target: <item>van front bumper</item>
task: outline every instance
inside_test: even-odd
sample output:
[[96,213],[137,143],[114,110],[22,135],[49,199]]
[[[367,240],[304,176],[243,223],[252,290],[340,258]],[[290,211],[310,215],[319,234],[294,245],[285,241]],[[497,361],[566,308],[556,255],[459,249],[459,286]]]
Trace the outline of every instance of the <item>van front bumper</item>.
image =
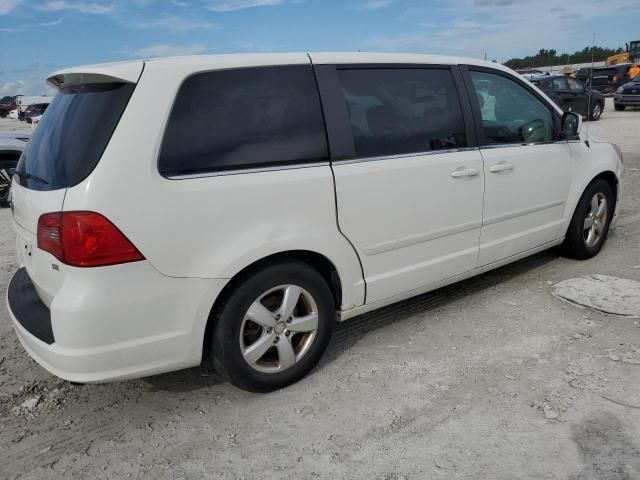
[[84,269],[74,278],[74,274],[69,275],[48,309],[40,299],[26,269],[20,268],[11,280],[6,296],[7,306],[18,338],[29,355],[46,370],[60,378],[80,383],[95,383],[142,377],[195,366],[201,362],[205,327],[213,302],[227,281],[168,277],[159,274],[148,262],[136,262],[115,267]]

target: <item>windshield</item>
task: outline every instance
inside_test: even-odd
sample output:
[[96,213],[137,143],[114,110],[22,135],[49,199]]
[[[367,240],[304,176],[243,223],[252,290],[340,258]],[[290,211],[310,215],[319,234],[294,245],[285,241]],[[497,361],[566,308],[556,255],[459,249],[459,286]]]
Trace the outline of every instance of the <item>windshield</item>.
[[47,109],[25,150],[21,158],[16,171],[21,185],[33,190],[53,190],[71,187],[79,183],[87,177],[96,166],[111,137],[135,87],[131,84],[115,83],[87,85],[62,90],[56,96]]

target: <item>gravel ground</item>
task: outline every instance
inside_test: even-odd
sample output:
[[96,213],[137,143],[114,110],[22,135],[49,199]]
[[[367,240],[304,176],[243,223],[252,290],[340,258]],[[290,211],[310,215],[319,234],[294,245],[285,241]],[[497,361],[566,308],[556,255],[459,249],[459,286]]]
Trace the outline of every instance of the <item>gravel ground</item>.
[[[552,250],[484,275],[393,306],[340,325],[326,357],[311,375],[292,387],[267,395],[248,394],[197,368],[140,380],[101,385],[74,385],[54,378],[35,364],[22,349],[13,332],[4,305],[0,309],[0,477],[27,479],[58,478],[175,478],[416,479],[640,479],[640,321],[579,308],[551,296],[551,285],[579,275],[602,274],[640,281],[640,110],[614,112],[610,103],[603,119],[589,126],[593,135],[619,143],[625,152],[625,189],[620,221],[599,257],[583,262],[562,259]],[[4,290],[16,266],[9,210],[0,211],[0,288]]]

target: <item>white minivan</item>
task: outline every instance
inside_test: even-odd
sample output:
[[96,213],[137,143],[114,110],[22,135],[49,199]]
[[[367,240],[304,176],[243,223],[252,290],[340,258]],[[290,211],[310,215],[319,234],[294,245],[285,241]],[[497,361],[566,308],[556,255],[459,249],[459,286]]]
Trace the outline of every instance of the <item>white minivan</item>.
[[601,250],[621,196],[622,156],[617,146],[580,138],[581,117],[560,111],[541,91],[506,67],[478,60],[418,55],[350,53],[292,54],[196,56],[78,67],[54,73],[47,81],[59,91],[23,153],[13,180],[12,206],[20,267],[10,284],[6,298],[18,337],[31,356],[54,375],[76,382],[99,382],[151,375],[211,362],[235,384],[251,391],[270,391],[296,382],[315,366],[327,347],[334,323],[478,274],[556,245],[571,258],[588,259]]

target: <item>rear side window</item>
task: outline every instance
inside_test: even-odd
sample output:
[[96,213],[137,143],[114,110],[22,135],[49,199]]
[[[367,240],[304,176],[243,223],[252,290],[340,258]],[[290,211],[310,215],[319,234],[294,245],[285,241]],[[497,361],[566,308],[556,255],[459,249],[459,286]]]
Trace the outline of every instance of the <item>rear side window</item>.
[[26,147],[17,168],[20,184],[32,190],[53,190],[71,187],[83,181],[93,170],[99,161],[123,113],[135,87],[133,84],[107,83],[64,89],[58,93],[47,108],[46,112]]
[[165,134],[159,160],[159,172],[166,176],[304,163],[328,159],[328,149],[321,106],[313,72],[310,66],[279,66],[226,70],[197,74],[187,79],[178,92]]
[[337,71],[349,115],[357,157],[367,157],[425,152],[467,147],[466,131],[461,106],[450,70],[440,69],[355,69]]

